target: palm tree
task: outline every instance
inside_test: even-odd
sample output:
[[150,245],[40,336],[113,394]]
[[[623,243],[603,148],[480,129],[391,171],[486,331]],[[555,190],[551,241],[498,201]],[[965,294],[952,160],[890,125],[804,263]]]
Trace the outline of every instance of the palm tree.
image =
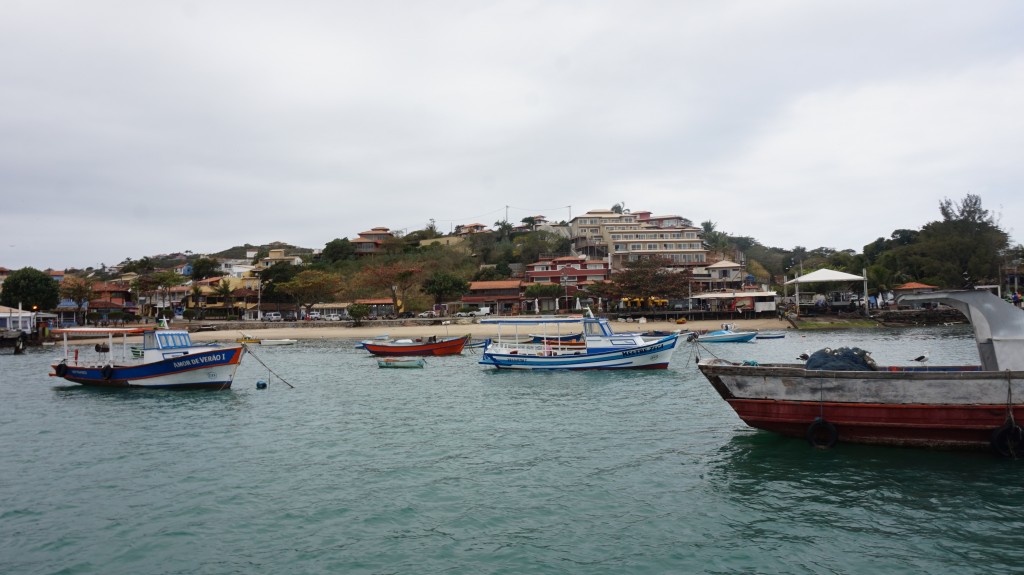
[[220,282],[217,283],[214,289],[214,294],[222,299],[226,315],[230,315],[232,289],[230,284],[226,278],[222,278]]
[[190,297],[192,304],[193,313],[191,314],[195,317],[199,317],[200,307],[200,303],[203,297],[203,291],[201,286],[193,281],[190,291]]

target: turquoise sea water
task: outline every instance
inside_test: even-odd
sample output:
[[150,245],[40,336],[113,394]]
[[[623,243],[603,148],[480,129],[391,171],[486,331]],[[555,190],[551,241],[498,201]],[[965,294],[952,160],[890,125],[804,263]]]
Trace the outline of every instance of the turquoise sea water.
[[[1024,493],[1020,461],[1002,460],[988,454],[840,445],[831,450],[813,450],[804,442],[746,428],[694,367],[691,348],[679,348],[672,369],[658,372],[546,373],[494,372],[476,364],[479,355],[430,359],[423,370],[382,370],[349,340],[317,340],[255,352],[296,389],[272,377],[266,391],[254,388],[268,374],[260,364],[246,357],[230,392],[111,391],[67,385],[45,375],[55,349],[34,349],[24,356],[0,355],[0,574],[447,573],[1013,573],[1024,564]],[[847,345],[867,348],[880,363],[901,364],[927,350],[933,363],[976,363],[976,352],[968,331],[957,327],[898,331],[817,332],[748,344],[708,344],[700,355],[787,362],[803,351]]]

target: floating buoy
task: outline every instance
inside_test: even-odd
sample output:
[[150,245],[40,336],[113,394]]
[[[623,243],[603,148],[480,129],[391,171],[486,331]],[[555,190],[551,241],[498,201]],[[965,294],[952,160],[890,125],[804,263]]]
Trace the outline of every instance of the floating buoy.
[[267,382],[263,380],[260,380],[256,382],[256,388],[259,389],[266,389],[267,387]]

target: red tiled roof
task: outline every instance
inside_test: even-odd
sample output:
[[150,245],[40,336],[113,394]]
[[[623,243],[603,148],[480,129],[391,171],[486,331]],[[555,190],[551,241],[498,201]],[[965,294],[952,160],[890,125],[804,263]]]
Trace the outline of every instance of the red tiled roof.
[[897,290],[920,289],[937,289],[937,286],[929,285],[917,282],[909,282],[892,289]]
[[495,281],[479,281],[471,282],[469,289],[474,290],[501,289],[520,288],[523,283],[519,280],[497,280]]

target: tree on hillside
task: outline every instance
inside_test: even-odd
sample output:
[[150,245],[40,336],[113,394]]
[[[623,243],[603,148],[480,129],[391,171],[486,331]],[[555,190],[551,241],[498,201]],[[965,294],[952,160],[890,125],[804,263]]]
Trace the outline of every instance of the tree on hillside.
[[194,280],[201,280],[222,275],[219,262],[211,258],[204,258],[199,258],[192,262],[192,271],[191,278]]
[[384,292],[390,294],[396,313],[400,310],[399,300],[405,301],[406,292],[418,283],[421,269],[399,262],[394,262],[367,266],[359,275],[357,281],[365,285],[372,286],[379,292]]
[[355,247],[348,238],[336,238],[326,244],[321,254],[321,259],[328,263],[334,263],[342,261],[355,259]]
[[495,232],[499,241],[507,241],[511,239],[512,232],[514,231],[514,226],[509,222],[505,220],[495,222]]
[[480,268],[473,277],[473,281],[497,281],[506,279],[510,276],[503,274],[496,266],[492,267],[489,266]]
[[295,275],[292,279],[277,286],[279,290],[292,296],[299,305],[305,307],[308,313],[312,308],[312,304],[328,301],[334,298],[334,295],[342,289],[341,279],[336,275],[316,270],[305,270]]
[[981,283],[998,283],[1001,255],[1008,245],[1008,234],[999,228],[991,214],[983,208],[980,197],[969,193],[959,204],[945,198],[938,207],[943,220],[930,222],[919,231],[897,230],[889,241],[871,243],[871,252],[865,249],[866,260],[872,263],[876,278],[883,275],[874,266],[881,266],[888,270],[890,278],[919,281],[949,288],[962,286],[965,273],[975,281]]
[[468,291],[469,285],[465,280],[458,276],[447,272],[435,271],[424,281],[421,287],[421,291],[426,294],[432,296],[435,304],[440,304],[446,301],[460,296]]
[[60,298],[58,284],[50,275],[34,268],[25,267],[11,273],[4,282],[0,294],[0,305],[17,308],[20,304],[23,309],[52,310],[56,308]]
[[144,257],[139,260],[132,260],[131,258],[127,258],[121,268],[122,273],[135,273],[141,276],[155,272],[156,267],[151,257]]
[[569,252],[571,244],[571,240],[546,231],[537,231],[517,236],[513,242],[513,256],[515,261],[524,265],[528,265],[538,261],[542,254],[565,254]]
[[76,307],[75,318],[75,323],[81,326],[84,322],[84,317],[82,317],[82,309],[94,296],[92,282],[84,278],[75,276],[66,276],[59,287],[60,296],[75,303]]
[[259,275],[261,284],[261,297],[262,301],[277,303],[282,303],[292,301],[290,295],[279,290],[278,287],[294,278],[299,272],[301,268],[285,262],[279,262],[264,270],[260,271]]

